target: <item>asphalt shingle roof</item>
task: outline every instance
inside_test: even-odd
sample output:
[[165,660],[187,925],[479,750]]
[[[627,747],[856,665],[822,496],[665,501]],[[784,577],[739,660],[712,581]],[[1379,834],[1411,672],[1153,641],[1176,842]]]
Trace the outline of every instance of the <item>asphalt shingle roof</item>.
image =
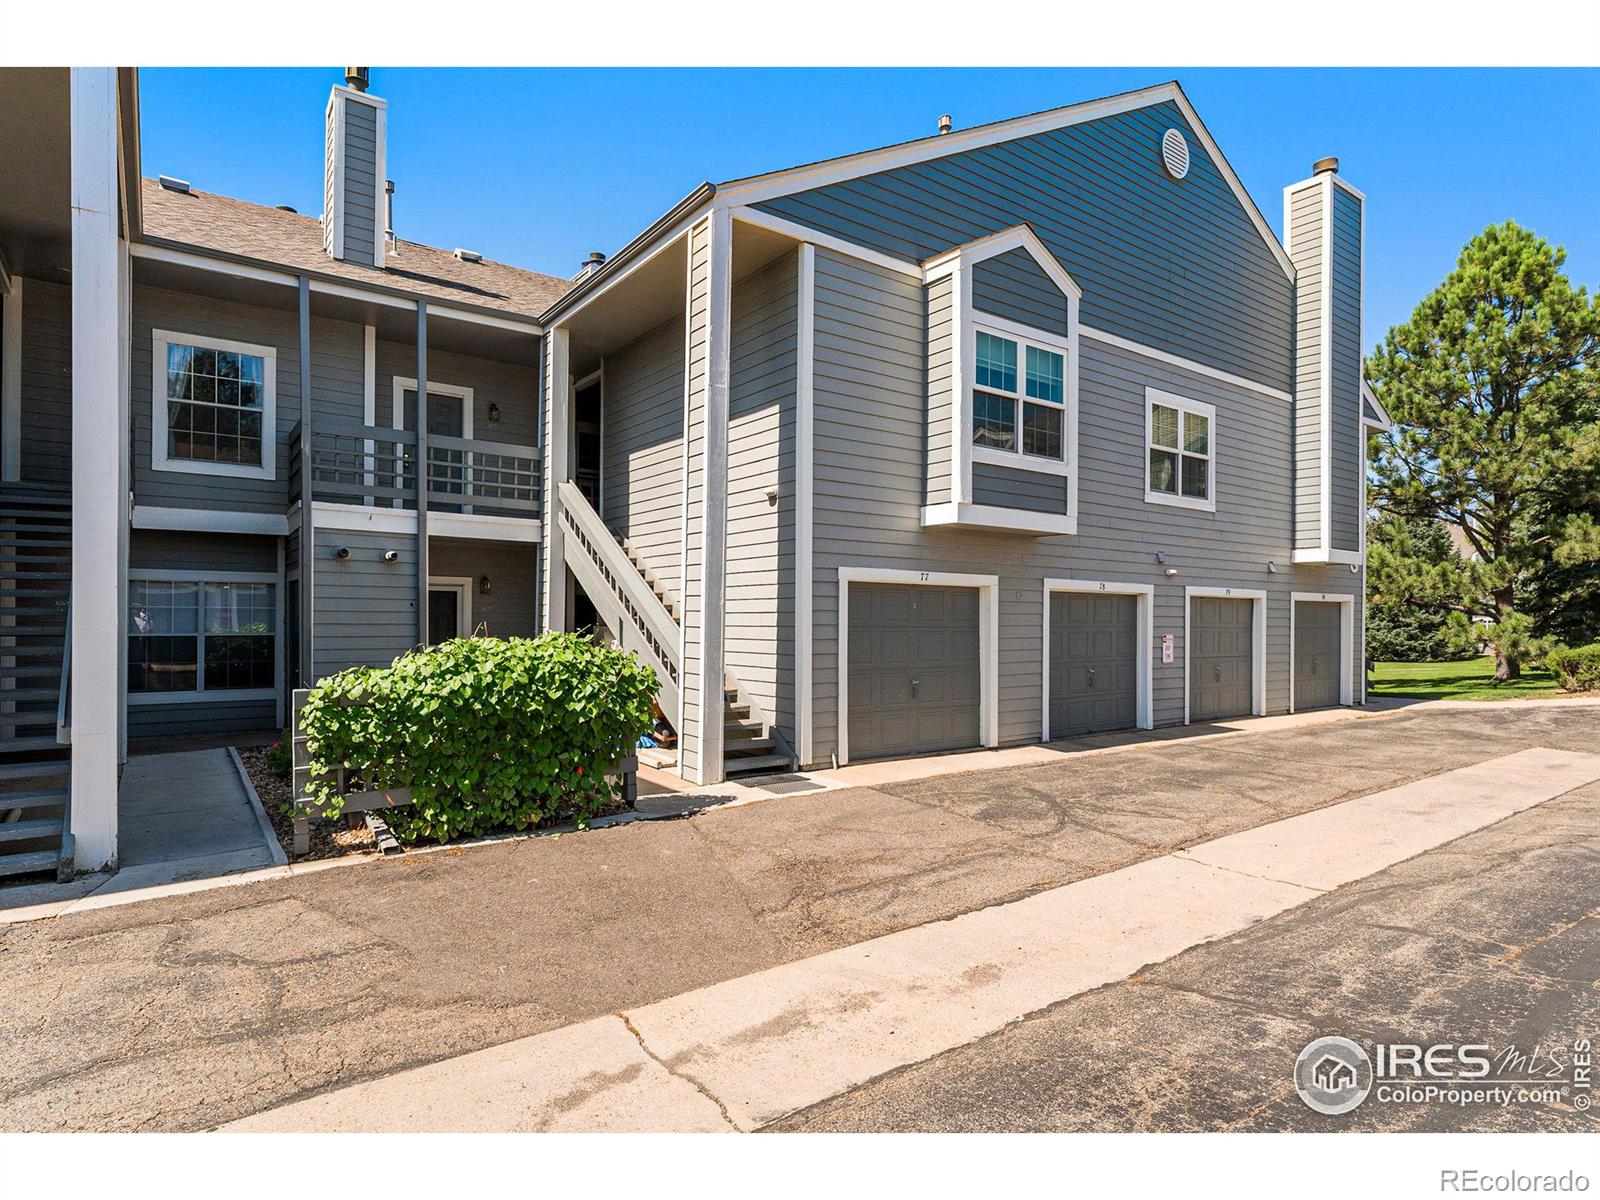
[[404,290],[428,298],[461,303],[536,318],[575,286],[575,282],[491,261],[464,262],[448,251],[399,238],[397,256],[391,256],[385,269],[332,259],[324,250],[321,223],[315,218],[205,192],[176,192],[148,179],[142,180],[142,232],[147,236],[241,256],[288,268]]

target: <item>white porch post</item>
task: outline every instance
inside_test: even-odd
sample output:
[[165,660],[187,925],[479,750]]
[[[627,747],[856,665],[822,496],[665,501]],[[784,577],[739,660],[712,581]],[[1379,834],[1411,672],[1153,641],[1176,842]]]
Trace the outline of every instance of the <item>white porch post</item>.
[[569,461],[571,394],[569,331],[563,326],[548,331],[546,347],[546,404],[544,458],[544,479],[545,569],[543,577],[543,630],[567,632],[567,608],[568,574],[564,559],[564,536],[558,513],[557,485],[570,478]]
[[730,210],[718,207],[711,215],[708,296],[706,406],[704,418],[702,586],[701,590],[700,741],[697,782],[706,786],[724,780],[724,647],[730,381],[732,222]]
[[117,853],[117,801],[120,695],[117,684],[123,588],[117,569],[126,503],[120,466],[127,452],[119,399],[118,159],[116,71],[111,68],[75,68],[71,70],[72,452],[72,497],[71,822],[77,870],[97,870],[115,864]]

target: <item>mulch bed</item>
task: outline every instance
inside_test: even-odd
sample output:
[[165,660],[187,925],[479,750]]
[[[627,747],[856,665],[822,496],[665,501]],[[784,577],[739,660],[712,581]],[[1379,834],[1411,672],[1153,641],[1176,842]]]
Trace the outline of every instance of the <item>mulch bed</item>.
[[[353,813],[342,821],[312,822],[310,826],[310,852],[299,857],[293,853],[293,820],[290,810],[292,791],[290,780],[274,774],[267,766],[269,746],[235,746],[289,861],[306,861],[355,855],[374,856],[379,854],[376,844],[361,815]],[[592,820],[629,811],[627,804],[615,802],[594,813]],[[571,818],[563,815],[551,823],[560,825]],[[525,829],[513,832],[530,833],[535,831]]]
[[290,781],[270,771],[267,764],[269,747],[250,747],[238,746],[237,750],[286,855],[294,862],[357,855],[376,855],[378,851],[372,835],[359,816],[342,821],[313,822],[310,827],[310,852],[300,857],[293,853],[293,820],[290,810],[292,790]]

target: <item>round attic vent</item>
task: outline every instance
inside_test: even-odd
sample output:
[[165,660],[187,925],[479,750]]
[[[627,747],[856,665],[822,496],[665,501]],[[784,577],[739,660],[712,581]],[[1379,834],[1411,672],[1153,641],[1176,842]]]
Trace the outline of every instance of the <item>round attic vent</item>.
[[1175,180],[1182,180],[1188,173],[1190,165],[1190,153],[1187,141],[1183,134],[1175,129],[1167,129],[1163,135],[1161,143],[1161,152],[1163,164],[1168,174]]

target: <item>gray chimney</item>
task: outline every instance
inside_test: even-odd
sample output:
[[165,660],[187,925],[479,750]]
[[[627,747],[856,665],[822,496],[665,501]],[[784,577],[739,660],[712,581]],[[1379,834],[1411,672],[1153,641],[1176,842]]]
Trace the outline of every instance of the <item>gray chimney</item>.
[[325,250],[334,259],[379,267],[385,266],[386,192],[386,101],[366,93],[368,68],[346,68],[347,85],[332,87],[325,115],[325,167],[323,227]]
[[1295,270],[1294,444],[1295,448],[1294,562],[1354,564],[1361,560],[1361,528],[1365,520],[1360,496],[1365,453],[1362,429],[1362,276],[1364,196],[1338,173],[1338,159],[1329,156],[1315,161],[1312,175],[1284,190],[1284,244]]
[[604,264],[607,257],[602,251],[592,251],[580,267],[579,278],[585,277],[599,271]]

